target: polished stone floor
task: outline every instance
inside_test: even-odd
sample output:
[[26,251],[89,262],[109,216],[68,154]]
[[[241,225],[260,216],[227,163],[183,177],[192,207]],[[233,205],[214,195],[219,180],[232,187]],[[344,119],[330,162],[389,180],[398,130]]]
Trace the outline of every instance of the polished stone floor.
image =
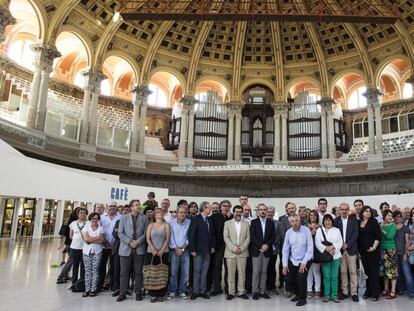
[[61,242],[56,239],[40,241],[21,240],[14,243],[6,241],[0,241],[0,310],[68,310],[72,311],[91,310],[136,310],[144,306],[146,311],[157,310],[167,310],[183,308],[190,308],[197,311],[219,311],[236,310],[241,311],[254,309],[265,310],[284,310],[329,311],[333,310],[389,311],[411,310],[414,305],[407,297],[400,297],[392,301],[382,299],[378,302],[364,301],[355,304],[350,300],[338,304],[309,300],[305,307],[297,307],[287,299],[281,296],[272,296],[272,300],[247,301],[236,299],[228,303],[223,296],[212,298],[208,301],[200,299],[193,301],[183,301],[179,299],[162,303],[151,304],[148,298],[141,302],[136,302],[131,299],[117,304],[109,292],[104,292],[94,298],[82,298],[80,293],[73,293],[67,290],[67,284],[57,285],[55,282],[61,268],[51,268],[52,265],[60,262],[60,253],[57,249]]

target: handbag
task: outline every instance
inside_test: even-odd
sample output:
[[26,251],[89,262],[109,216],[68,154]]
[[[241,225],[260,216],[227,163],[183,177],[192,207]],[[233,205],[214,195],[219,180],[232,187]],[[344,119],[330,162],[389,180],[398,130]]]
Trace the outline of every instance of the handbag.
[[153,256],[149,265],[145,265],[143,268],[144,284],[144,288],[147,290],[158,290],[162,289],[166,287],[168,282],[168,269],[169,271],[168,265],[162,263],[162,258],[160,255],[160,262],[157,266],[153,264],[154,256]]
[[[314,250],[314,258],[313,262],[318,263],[327,263],[333,261],[333,257],[330,253],[325,250],[324,252],[320,252],[315,245]],[[322,228],[321,227],[322,236],[323,234],[324,241],[322,241],[322,244],[326,246],[329,246],[334,245],[331,242],[327,241],[326,236]]]
[[410,265],[414,265],[414,253],[412,250],[410,253],[409,251],[408,258],[408,262]]

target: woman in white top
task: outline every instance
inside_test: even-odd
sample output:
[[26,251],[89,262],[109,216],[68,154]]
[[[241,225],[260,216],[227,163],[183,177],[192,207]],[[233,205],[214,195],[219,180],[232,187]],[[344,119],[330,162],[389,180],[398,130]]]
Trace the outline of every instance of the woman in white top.
[[70,256],[73,261],[72,276],[72,289],[73,289],[78,280],[79,265],[81,269],[80,275],[80,279],[84,279],[85,271],[83,262],[82,257],[82,251],[84,242],[81,233],[85,229],[87,221],[87,216],[88,212],[87,209],[80,207],[77,211],[77,220],[71,222],[69,226],[70,230],[69,236],[72,241],[70,245]]
[[104,232],[102,228],[99,223],[100,219],[100,215],[94,212],[89,215],[90,224],[88,224],[82,234],[84,240],[83,251],[83,259],[85,267],[85,291],[82,296],[85,297],[89,296],[93,297],[96,296],[96,292],[99,278],[99,269],[100,263],[102,256],[104,236]]
[[[315,247],[321,252],[327,251],[333,256],[333,260],[330,262],[321,264],[322,268],[324,289],[324,302],[329,302],[330,298],[336,303],[341,302],[338,298],[338,278],[341,259],[341,249],[343,244],[343,240],[339,229],[334,227],[333,226],[334,218],[329,214],[325,214],[322,221],[323,227],[319,228],[315,237]],[[326,246],[324,234],[327,242],[330,242],[331,246]]]

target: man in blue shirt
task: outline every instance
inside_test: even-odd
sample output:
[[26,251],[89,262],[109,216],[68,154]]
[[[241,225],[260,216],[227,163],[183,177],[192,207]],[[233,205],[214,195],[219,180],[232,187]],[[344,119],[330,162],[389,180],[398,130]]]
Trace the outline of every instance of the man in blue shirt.
[[[170,224],[171,230],[171,235],[169,244],[170,252],[170,265],[171,273],[170,271],[169,295],[166,299],[173,299],[177,291],[182,299],[187,299],[186,290],[187,292],[187,281],[189,269],[189,265],[188,232],[191,221],[186,218],[187,210],[184,206],[179,206],[177,212],[177,218],[172,220]],[[178,287],[178,274],[180,270],[179,284]]]
[[300,219],[299,215],[295,215],[289,216],[289,220],[291,227],[286,233],[282,251],[283,253],[282,261],[283,265],[283,273],[287,278],[286,283],[295,295],[290,301],[295,302],[297,306],[301,306],[306,305],[307,277],[309,269],[312,263],[314,245],[309,228],[301,225]]

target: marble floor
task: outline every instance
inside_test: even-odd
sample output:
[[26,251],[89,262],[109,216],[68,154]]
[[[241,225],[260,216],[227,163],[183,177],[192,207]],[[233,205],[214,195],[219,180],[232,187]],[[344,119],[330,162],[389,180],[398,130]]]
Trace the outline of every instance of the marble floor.
[[144,306],[146,311],[157,310],[167,310],[185,308],[191,308],[198,311],[218,311],[237,310],[241,311],[254,309],[265,310],[298,310],[315,311],[336,310],[387,311],[408,310],[413,308],[414,303],[406,297],[400,297],[391,301],[381,299],[377,302],[365,301],[361,300],[358,304],[350,300],[344,301],[339,304],[329,303],[324,303],[320,301],[308,300],[308,304],[304,307],[299,308],[282,296],[273,295],[271,300],[259,300],[259,301],[235,299],[228,303],[223,296],[215,297],[207,301],[200,298],[194,301],[183,301],[178,299],[161,303],[151,304],[148,298],[141,302],[129,299],[121,303],[116,303],[110,292],[104,292],[93,298],[82,298],[80,293],[73,293],[67,290],[67,284],[57,285],[55,282],[61,268],[51,268],[52,265],[60,262],[60,253],[57,249],[61,242],[56,239],[39,241],[21,240],[16,242],[0,241],[0,310],[28,310],[32,311],[39,310],[68,310],[72,311],[91,310],[135,310]]

